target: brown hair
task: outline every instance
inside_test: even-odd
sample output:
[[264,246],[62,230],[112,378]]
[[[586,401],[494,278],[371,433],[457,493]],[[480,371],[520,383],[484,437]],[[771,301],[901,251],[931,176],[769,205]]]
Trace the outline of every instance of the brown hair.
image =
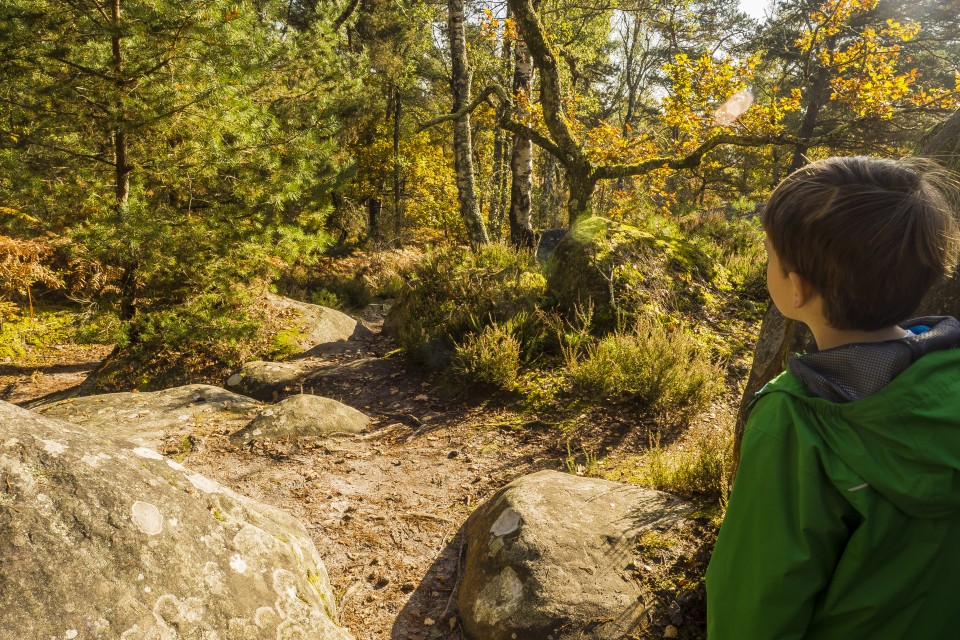
[[934,162],[915,159],[893,160],[859,156],[830,158],[812,163],[791,174],[775,189],[762,214],[762,223],[785,272],[795,271],[808,279],[822,298],[825,318],[832,327],[844,330],[874,330],[891,326],[910,317],[930,287],[941,277],[951,272],[957,255],[957,234],[952,208],[943,188],[946,183]]

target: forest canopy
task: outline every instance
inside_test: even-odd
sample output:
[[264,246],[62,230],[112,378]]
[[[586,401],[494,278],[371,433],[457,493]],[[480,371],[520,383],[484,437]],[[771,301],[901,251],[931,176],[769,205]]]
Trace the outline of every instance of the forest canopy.
[[[296,268],[308,268],[332,250],[429,242],[480,245],[502,241],[531,249],[540,230],[566,226],[594,214],[633,225],[654,214],[669,219],[720,209],[748,214],[786,174],[812,159],[837,154],[904,155],[919,137],[960,108],[960,12],[940,1],[822,0],[771,3],[762,22],[745,15],[734,0],[623,0],[587,5],[560,0],[424,3],[411,0],[349,0],[335,4],[306,0],[148,0],[8,0],[0,9],[0,241],[0,292],[8,302],[30,297],[33,286],[116,311],[121,345],[133,347],[161,339],[163,347],[188,352],[197,334],[218,335],[233,345],[256,330],[250,297]],[[170,327],[187,326],[174,338]]]

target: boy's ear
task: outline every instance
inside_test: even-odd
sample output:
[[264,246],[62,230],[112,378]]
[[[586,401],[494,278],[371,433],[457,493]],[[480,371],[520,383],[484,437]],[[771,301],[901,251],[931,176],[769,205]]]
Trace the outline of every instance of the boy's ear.
[[811,282],[804,276],[797,272],[792,271],[787,274],[792,288],[793,307],[798,309],[802,307],[818,295]]

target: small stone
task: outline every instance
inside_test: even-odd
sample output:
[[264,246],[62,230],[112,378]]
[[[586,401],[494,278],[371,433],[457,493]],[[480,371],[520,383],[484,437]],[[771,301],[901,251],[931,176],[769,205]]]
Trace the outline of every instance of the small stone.
[[424,625],[427,626],[432,626],[436,623],[435,622],[432,618],[428,617],[427,616],[424,620]]
[[449,452],[448,457],[449,459],[453,459],[459,456],[460,452],[456,450],[453,450]]
[[400,586],[400,590],[404,593],[410,593],[414,591],[416,587],[415,583],[409,582],[405,582]]
[[678,630],[675,626],[671,625],[667,625],[664,631],[663,638],[674,638],[678,637]]

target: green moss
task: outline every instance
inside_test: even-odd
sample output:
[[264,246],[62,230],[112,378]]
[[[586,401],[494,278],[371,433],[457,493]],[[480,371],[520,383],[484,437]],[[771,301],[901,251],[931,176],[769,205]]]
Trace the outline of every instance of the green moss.
[[271,345],[270,350],[268,355],[270,360],[282,360],[302,352],[299,343],[303,336],[303,332],[298,328],[291,328],[280,331],[273,335],[270,341]]

